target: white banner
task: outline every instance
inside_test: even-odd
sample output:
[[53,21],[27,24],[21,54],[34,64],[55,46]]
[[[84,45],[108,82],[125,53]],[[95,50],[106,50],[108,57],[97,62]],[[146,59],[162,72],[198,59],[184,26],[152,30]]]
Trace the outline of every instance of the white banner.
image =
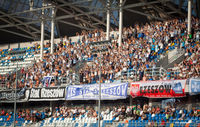
[[[98,100],[99,98],[99,84],[93,84],[91,85],[73,85],[66,88],[67,89],[66,96],[66,100]],[[114,83],[110,84],[101,84],[101,100],[108,100],[125,99],[127,97],[127,93],[128,83]]]
[[189,94],[192,95],[199,94],[200,92],[200,79],[190,79],[189,82]]

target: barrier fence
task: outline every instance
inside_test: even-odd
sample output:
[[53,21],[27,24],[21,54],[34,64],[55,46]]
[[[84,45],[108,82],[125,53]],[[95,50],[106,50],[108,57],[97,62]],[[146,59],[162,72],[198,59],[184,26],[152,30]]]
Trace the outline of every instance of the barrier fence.
[[[199,127],[200,125],[200,123],[194,122],[161,122],[141,122],[131,122],[127,123],[123,122],[115,122],[105,121],[101,121],[101,127],[188,127]],[[59,127],[63,126],[68,127],[98,127],[98,123],[97,122],[93,123],[89,122],[90,123],[78,122],[69,122],[61,121],[57,121],[53,123],[47,122],[29,123],[20,122],[15,125],[18,126],[35,127],[47,126],[50,127]],[[8,123],[0,122],[0,126],[6,126],[10,127],[13,126],[13,123]]]

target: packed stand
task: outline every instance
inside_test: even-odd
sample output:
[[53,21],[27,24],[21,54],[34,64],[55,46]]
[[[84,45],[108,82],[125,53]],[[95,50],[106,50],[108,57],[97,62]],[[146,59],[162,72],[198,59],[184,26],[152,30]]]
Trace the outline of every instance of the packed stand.
[[[46,109],[39,111],[36,109],[21,109],[17,111],[16,116],[16,126],[27,126],[25,125],[30,124],[38,122],[46,118],[52,117],[50,116],[52,115],[49,109],[48,108],[44,108]],[[14,118],[14,114],[12,110],[8,110],[2,109],[0,113],[0,126],[11,126],[13,124]]]
[[[34,87],[45,87],[54,86],[58,85],[61,78],[69,76],[70,73],[74,73],[73,66],[77,63],[85,60],[88,62],[79,70],[80,80],[81,84],[86,84],[96,83],[99,81],[100,69],[100,60],[98,57],[102,57],[101,76],[101,83],[109,83],[120,79],[121,72],[131,71],[136,71],[136,75],[139,80],[159,80],[161,77],[150,77],[144,74],[144,70],[151,68],[156,68],[156,62],[166,53],[170,50],[177,48],[181,48],[185,49],[188,55],[192,55],[196,52],[195,59],[198,64],[199,58],[199,32],[195,32],[187,38],[187,23],[182,19],[175,19],[162,22],[154,22],[149,24],[141,25],[141,26],[136,24],[134,27],[123,28],[123,41],[120,48],[117,41],[118,39],[118,34],[117,29],[111,31],[111,38],[112,44],[110,45],[104,46],[104,48],[108,48],[108,52],[103,52],[101,56],[100,53],[94,54],[92,52],[93,48],[89,45],[91,43],[105,40],[105,34],[103,30],[87,31],[83,31],[81,34],[77,33],[78,41],[73,43],[67,36],[61,39],[60,43],[55,44],[54,53],[52,56],[49,51],[50,43],[48,43],[44,46],[46,50],[42,62],[41,60],[35,63],[33,66],[26,69],[22,68],[20,71],[18,83],[18,88],[22,88],[26,86],[31,88]],[[178,75],[180,76],[175,76],[176,79],[182,78],[186,78],[190,76],[199,77],[199,65],[194,63],[195,64],[188,67],[188,62],[183,61],[183,65],[187,70],[192,71],[191,74],[185,76],[182,70]],[[16,84],[15,82],[16,74],[12,73],[13,74],[1,75],[0,78],[1,81],[6,81],[6,88],[15,88]],[[54,77],[54,81],[50,83],[44,84],[43,79],[44,76],[50,76]],[[192,18],[192,27],[199,29],[199,19]],[[35,54],[39,54],[40,45],[36,43],[31,49]],[[160,79],[169,79],[171,74],[166,74],[166,75]],[[130,81],[131,79],[134,77],[130,77]]]
[[[107,124],[122,123],[123,123],[131,125],[142,124],[154,127],[155,126],[161,125],[165,126],[169,126],[169,124],[173,124],[177,126],[189,124],[192,125],[196,125],[200,123],[200,109],[198,108],[192,108],[192,110],[187,110],[183,108],[176,107],[172,105],[168,104],[162,109],[161,107],[157,106],[150,106],[146,104],[142,105],[138,104],[137,105],[129,106],[122,105],[116,106],[106,106],[102,108],[101,115],[101,119],[103,122],[103,126]],[[69,123],[97,123],[98,117],[98,113],[94,108],[90,106],[86,107],[78,106],[71,107],[65,106],[59,106],[54,109],[54,111],[51,118],[50,117],[41,121],[41,125],[43,126],[54,125],[52,124],[60,125],[61,122],[63,126]]]
[[[156,126],[160,125],[167,126],[170,124],[173,124],[177,126],[184,125],[188,123],[191,125],[198,125],[200,122],[200,111],[199,107],[194,107],[190,110],[187,110],[179,105],[184,102],[179,103],[178,101],[173,104],[172,103],[168,103],[162,108],[158,106],[152,106],[145,104],[136,104],[132,106],[122,105],[117,105],[113,106],[113,105],[107,106],[109,105],[102,106],[101,113],[101,119],[103,123],[103,126],[107,124],[108,125],[116,123],[122,123],[131,125],[142,124],[150,126]],[[48,126],[54,124],[60,125],[61,122],[64,125],[71,123],[97,123],[98,117],[98,113],[93,106],[68,106],[63,105],[55,107],[52,112],[49,108],[44,108],[43,110],[31,109],[19,109],[16,114],[16,123],[18,126],[35,125],[41,124],[41,126]],[[12,110],[8,110],[2,109],[0,113],[0,126],[9,126],[13,123],[14,117]]]
[[[195,44],[192,46],[188,46],[187,50],[186,48],[186,52],[185,54],[186,58],[178,65],[179,64],[175,64],[174,68],[172,68],[172,69],[168,71],[168,77],[170,78],[179,79],[192,78],[196,78],[200,77],[200,65],[198,64],[200,61],[200,46],[199,44]],[[171,71],[172,73],[169,72]]]
[[[149,80],[158,80],[162,79],[165,80],[171,78],[167,72],[163,77],[156,77],[158,76],[151,77],[144,74],[144,70],[151,68],[156,68],[156,63],[161,56],[165,53],[176,48],[184,49],[188,55],[192,55],[194,52],[198,54],[199,46],[199,32],[195,32],[192,36],[191,33],[187,38],[187,23],[183,20],[173,19],[175,20],[171,20],[163,22],[158,22],[147,24],[143,26],[135,25],[135,27],[123,28],[123,39],[122,46],[119,48],[117,41],[118,39],[118,33],[113,31],[111,33],[112,40],[113,44],[108,47],[108,52],[103,53],[101,70],[102,70],[102,75],[101,75],[103,83],[108,83],[118,79],[120,79],[121,73],[132,70],[136,71],[138,79],[146,81]],[[100,59],[97,58],[101,55],[97,54],[98,57],[95,59],[91,52],[90,57],[93,65],[87,65],[83,68],[80,71],[81,82],[86,83],[94,83],[98,82],[100,71]],[[192,22],[192,26],[196,29],[200,28],[198,19],[193,18]],[[94,32],[92,36],[85,35],[84,38],[99,35]],[[176,79],[184,78],[188,78],[187,76],[183,76],[177,77],[176,75]],[[195,76],[199,78],[199,73],[196,73]],[[199,58],[196,59],[199,60]],[[132,77],[129,78],[132,79]]]

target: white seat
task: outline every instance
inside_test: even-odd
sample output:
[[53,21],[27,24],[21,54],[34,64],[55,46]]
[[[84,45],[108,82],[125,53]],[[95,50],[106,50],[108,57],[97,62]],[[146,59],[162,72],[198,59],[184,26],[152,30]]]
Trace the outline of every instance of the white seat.
[[85,119],[83,119],[82,118],[81,123],[85,123]]

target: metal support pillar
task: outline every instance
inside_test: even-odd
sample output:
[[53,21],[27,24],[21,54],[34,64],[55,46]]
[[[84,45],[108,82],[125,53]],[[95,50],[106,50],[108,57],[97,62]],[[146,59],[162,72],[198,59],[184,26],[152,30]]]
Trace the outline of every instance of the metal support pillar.
[[54,52],[54,32],[55,22],[55,18],[54,20],[55,16],[55,8],[52,8],[52,15],[51,28],[51,54],[55,53]]
[[41,28],[41,37],[40,50],[40,58],[42,61],[43,57],[43,53],[44,39],[44,9],[42,9],[42,15]]
[[188,96],[187,109],[189,112],[192,108],[192,103],[193,97],[192,96]]
[[134,105],[133,104],[133,100],[132,96],[129,96],[130,106]]
[[16,81],[15,92],[14,97],[16,97],[12,99],[14,99],[14,120],[13,123],[14,121],[13,126],[15,127],[16,125],[16,106],[17,96],[17,92],[18,78],[17,72],[18,66],[18,62],[17,62],[16,75]]
[[120,4],[119,17],[119,40],[118,41],[119,47],[121,47],[122,39],[122,33],[123,19],[123,15],[122,6],[123,0],[120,0]]
[[107,0],[107,27],[106,36],[106,40],[109,40],[110,38],[110,0]]
[[153,102],[151,98],[149,98],[149,106],[153,107],[152,106],[152,102]]
[[99,81],[99,101],[98,105],[99,103],[98,108],[98,127],[101,127],[100,123],[101,119],[100,117],[101,109],[101,55],[102,55],[100,50],[100,68],[99,72],[100,70]]
[[188,35],[191,34],[191,10],[192,12],[191,7],[191,0],[188,0]]
[[50,108],[51,116],[53,113],[53,103],[54,102],[50,101]]

